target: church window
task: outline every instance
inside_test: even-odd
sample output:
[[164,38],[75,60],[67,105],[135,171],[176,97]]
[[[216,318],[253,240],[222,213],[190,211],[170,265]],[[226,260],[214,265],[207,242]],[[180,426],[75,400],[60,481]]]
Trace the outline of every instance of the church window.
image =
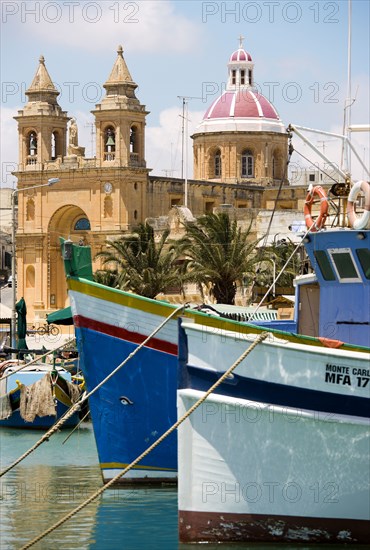
[[241,70],[240,73],[240,84],[243,85],[245,84],[245,70]]
[[60,146],[61,144],[59,138],[58,132],[54,131],[51,135],[51,159],[54,160],[58,157],[57,156],[61,154],[60,150]]
[[56,157],[56,137],[55,133],[52,133],[51,138],[51,158],[53,161]]
[[205,213],[212,213],[215,205],[214,201],[206,201],[205,204]]
[[26,209],[26,220],[29,221],[33,221],[35,218],[35,204],[33,199],[29,199],[27,200]]
[[137,210],[134,210],[134,219],[137,220],[138,214]]
[[104,136],[104,160],[110,161],[115,159],[115,132],[113,127],[110,126],[106,128]]
[[113,214],[113,204],[112,200],[110,196],[106,196],[104,200],[104,218],[112,218]]
[[32,131],[33,132],[30,132],[28,136],[27,151],[27,155],[30,157],[34,157],[34,159],[30,159],[32,164],[32,161],[36,162],[37,150],[37,138],[36,133]]
[[26,270],[26,278],[25,276],[26,282],[26,288],[34,288],[35,286],[35,270],[33,266],[28,266]]
[[86,218],[81,218],[75,223],[74,230],[78,231],[81,230],[89,230],[91,229],[89,220]]
[[136,126],[132,126],[130,129],[130,152],[133,153],[138,153],[138,130]]
[[236,70],[232,70],[232,85],[235,85],[236,83]]
[[181,204],[181,199],[179,198],[171,198],[170,203],[171,208],[175,206],[180,206]]
[[[272,158],[272,177],[275,179],[280,178],[282,174],[281,173],[281,166],[280,157],[279,153],[274,153],[274,155]],[[313,174],[313,181],[315,181],[315,174]]]
[[243,151],[241,159],[242,163],[241,170],[241,176],[245,178],[246,177],[254,177],[254,159],[253,154],[250,150],[247,150]]
[[252,85],[252,70],[249,70],[248,73],[249,85]]
[[215,177],[220,177],[221,175],[222,166],[221,163],[221,153],[219,149],[215,154],[214,159],[214,173]]

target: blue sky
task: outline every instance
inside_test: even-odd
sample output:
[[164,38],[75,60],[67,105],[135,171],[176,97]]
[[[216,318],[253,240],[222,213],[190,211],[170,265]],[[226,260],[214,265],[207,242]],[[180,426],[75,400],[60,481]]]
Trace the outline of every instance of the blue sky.
[[[221,93],[226,81],[228,57],[238,46],[238,36],[244,36],[244,46],[255,62],[254,75],[259,89],[274,105],[286,126],[290,123],[341,133],[343,124],[343,111],[347,88],[347,42],[348,0],[324,1],[305,0],[289,1],[272,0],[236,2],[151,0],[139,1],[9,1],[1,0],[1,70],[2,92],[1,132],[2,186],[13,186],[16,180],[8,173],[18,160],[17,127],[12,118],[25,102],[24,91],[30,84],[37,68],[39,56],[44,55],[49,73],[62,92],[58,100],[63,109],[76,118],[79,128],[79,144],[86,147],[88,157],[94,152],[94,137],[91,133],[92,111],[104,92],[102,85],[106,80],[114,63],[118,44],[122,44],[125,58],[134,81],[138,84],[137,96],[150,112],[147,118],[146,137],[146,157],[153,174],[179,176],[181,164],[181,96],[200,98],[189,100],[189,135],[197,127],[208,105]],[[352,97],[356,99],[352,107],[352,123],[369,123],[369,19],[369,3],[365,0],[352,0]],[[339,143],[326,136],[310,136],[332,158],[338,159]],[[352,135],[360,157],[369,162],[369,134]],[[294,146],[315,161],[307,146],[297,141]],[[353,162],[354,178],[363,178],[363,170]],[[188,176],[192,177],[191,146],[190,141]],[[297,155],[293,161],[303,163]]]

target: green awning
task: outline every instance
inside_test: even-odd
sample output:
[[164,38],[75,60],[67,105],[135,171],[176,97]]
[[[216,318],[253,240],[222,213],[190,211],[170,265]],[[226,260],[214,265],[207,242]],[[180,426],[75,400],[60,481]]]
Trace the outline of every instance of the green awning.
[[56,311],[47,315],[47,323],[51,324],[68,325],[73,325],[73,320],[71,308],[69,305],[68,307]]

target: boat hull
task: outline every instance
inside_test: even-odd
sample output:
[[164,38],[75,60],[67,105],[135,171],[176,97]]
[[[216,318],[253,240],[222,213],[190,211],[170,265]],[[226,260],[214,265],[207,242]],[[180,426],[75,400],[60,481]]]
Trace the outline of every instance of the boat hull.
[[[0,420],[0,427],[27,429],[35,429],[46,430],[53,426],[69,409],[73,405],[67,382],[71,384],[71,374],[67,371],[59,369],[59,375],[54,386],[55,414],[51,414],[40,416],[36,413],[34,419],[29,421],[22,418],[20,410],[21,400],[21,385],[25,386],[29,386],[45,377],[52,369],[44,365],[37,365],[33,367],[27,367],[18,372],[12,373],[12,369],[5,370],[5,377],[0,380],[0,396],[4,399],[6,395],[9,400],[9,416],[3,415],[5,417]],[[74,427],[80,422],[80,414],[77,412],[71,416],[61,425],[61,429]]]
[[[25,429],[40,430],[45,430],[51,428],[64,414],[70,407],[58,402],[56,409],[56,415],[54,416],[37,417],[31,422],[27,422],[22,418],[18,409],[14,411],[11,416],[0,421],[0,427]],[[80,420],[79,415],[76,413],[69,418],[61,427],[61,429],[71,428],[76,426]]]
[[[176,421],[177,360],[175,355],[158,350],[144,348],[88,399],[101,470],[104,482],[108,482],[127,466],[143,452]],[[119,365],[137,346],[133,343],[114,336],[81,326],[81,321],[76,331],[76,336],[81,355],[81,364],[84,374],[87,390],[91,391]],[[175,483],[177,478],[177,434],[173,434],[125,476],[119,479],[116,483],[129,484],[162,484]],[[104,357],[109,349],[109,361]]]
[[[179,536],[181,542],[236,542],[240,541],[291,542],[367,542],[370,526],[369,493],[370,474],[369,467],[369,425],[367,419],[292,409],[212,394],[179,429]],[[188,389],[178,391],[179,416],[183,415],[204,393]]]
[[[370,528],[370,435],[369,412],[370,394],[368,370],[370,352],[318,348],[292,343],[270,335],[264,342],[260,343],[181,425],[178,430],[179,496],[179,532],[181,542],[238,542],[242,541],[289,542],[366,542]],[[254,335],[242,337],[230,331],[205,330],[183,321],[179,330],[179,388],[177,394],[178,418],[182,417],[248,348],[254,340]]]

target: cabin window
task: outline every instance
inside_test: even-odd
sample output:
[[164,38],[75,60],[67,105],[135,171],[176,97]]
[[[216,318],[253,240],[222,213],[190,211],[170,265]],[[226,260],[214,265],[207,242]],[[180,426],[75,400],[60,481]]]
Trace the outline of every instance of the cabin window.
[[343,248],[339,249],[329,249],[328,251],[331,257],[335,270],[340,282],[345,283],[357,282],[361,282],[362,280],[358,271],[352,255],[352,252],[350,248]]
[[317,262],[323,277],[325,281],[331,281],[336,280],[335,275],[332,268],[329,260],[325,251],[321,250],[316,250],[314,253],[315,258]]
[[360,263],[366,279],[370,279],[370,250],[365,248],[360,248],[362,249],[356,249],[356,253],[359,261]]

